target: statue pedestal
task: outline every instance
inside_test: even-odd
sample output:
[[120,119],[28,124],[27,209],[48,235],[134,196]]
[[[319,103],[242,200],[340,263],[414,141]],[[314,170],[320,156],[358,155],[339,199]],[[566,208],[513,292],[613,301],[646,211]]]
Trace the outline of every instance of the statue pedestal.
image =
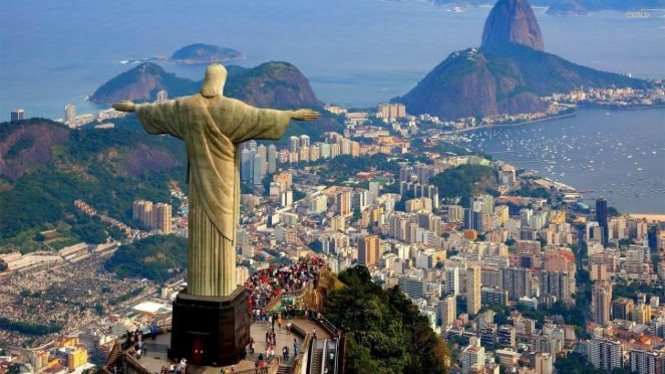
[[173,304],[173,312],[171,342],[169,356],[172,360],[185,358],[194,365],[213,366],[226,366],[236,364],[245,357],[245,349],[250,340],[250,324],[248,295],[246,290],[242,287],[238,287],[232,294],[226,297],[193,296],[188,294],[184,291],[179,293]]

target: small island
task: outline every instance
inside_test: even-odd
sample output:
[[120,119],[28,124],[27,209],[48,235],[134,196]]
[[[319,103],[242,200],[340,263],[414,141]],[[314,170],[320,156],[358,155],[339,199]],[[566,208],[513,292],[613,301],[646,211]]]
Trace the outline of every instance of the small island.
[[245,59],[245,55],[243,53],[233,49],[209,44],[196,43],[184,47],[173,53],[169,60],[174,63],[187,64],[208,64],[218,62],[232,61]]

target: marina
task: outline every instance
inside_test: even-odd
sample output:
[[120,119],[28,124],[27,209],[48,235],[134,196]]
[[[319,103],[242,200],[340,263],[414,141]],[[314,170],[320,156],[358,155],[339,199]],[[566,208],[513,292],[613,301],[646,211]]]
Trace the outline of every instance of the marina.
[[[514,164],[528,171],[532,171],[553,181],[562,182],[583,190],[593,190],[593,193],[584,194],[584,199],[593,199],[600,196],[606,197],[611,205],[622,211],[632,213],[665,213],[665,166],[663,162],[665,153],[665,110],[659,109],[640,111],[614,111],[610,113],[596,109],[580,109],[576,117],[512,128],[485,129],[465,134],[469,141],[460,144]],[[639,131],[635,131],[634,126],[639,126]]]

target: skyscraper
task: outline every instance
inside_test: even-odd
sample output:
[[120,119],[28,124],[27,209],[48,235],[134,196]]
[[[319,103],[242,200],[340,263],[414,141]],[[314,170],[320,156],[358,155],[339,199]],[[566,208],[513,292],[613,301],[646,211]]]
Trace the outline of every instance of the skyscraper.
[[261,173],[261,156],[258,152],[254,152],[254,153],[250,151],[250,154],[253,153],[253,158],[251,172],[251,179],[254,185],[260,185],[262,180]]
[[368,203],[369,205],[374,204],[379,195],[379,183],[374,181],[370,181],[372,182],[369,182],[369,199]]
[[351,213],[351,193],[347,191],[344,191],[337,194],[336,199],[337,212],[342,215],[346,215]]
[[157,92],[156,99],[157,102],[163,102],[167,100],[168,98],[168,94],[166,90],[161,90]]
[[607,245],[608,239],[609,230],[608,223],[608,210],[607,201],[601,197],[596,200],[596,219],[598,223],[602,230],[602,241],[603,245]]
[[459,267],[446,267],[445,272],[445,293],[447,294],[458,295],[460,290],[459,289]]
[[64,106],[64,112],[63,121],[66,125],[67,124],[74,122],[76,119],[76,110],[75,106],[71,104],[68,104]]
[[442,327],[447,328],[445,327],[451,326],[457,317],[456,295],[448,295],[442,300],[440,300],[439,307]]
[[263,144],[259,146],[258,147],[258,153],[261,159],[260,162],[260,173],[262,179],[266,174],[267,170],[267,149]]
[[609,372],[615,368],[619,368],[623,366],[623,348],[621,342],[607,339],[598,338],[594,338],[590,340],[588,356],[591,362],[595,368],[608,371]]
[[595,322],[602,325],[607,324],[611,319],[610,313],[611,309],[612,293],[612,284],[607,281],[601,281],[596,284],[592,292],[592,315]]
[[292,152],[297,152],[299,147],[299,138],[295,136],[291,136],[289,139],[289,150]]
[[509,296],[511,300],[518,300],[522,297],[532,297],[532,281],[531,272],[529,269],[514,267],[509,267],[500,270],[500,280],[502,288],[509,291]]
[[153,210],[153,223],[155,228],[159,230],[164,234],[170,234],[171,232],[172,210],[172,206],[168,204],[159,203],[154,205]]
[[18,108],[16,109],[12,109],[10,115],[11,122],[15,122],[19,121],[24,120],[25,115],[25,111],[22,109]]
[[467,269],[466,289],[467,303],[467,313],[470,315],[476,315],[481,308],[481,268],[477,266],[472,266]]
[[308,147],[310,144],[310,138],[308,135],[304,135],[304,134],[300,136],[300,147]]
[[252,164],[253,160],[252,156],[249,149],[246,148],[241,151],[241,181],[249,181],[251,177]]
[[276,148],[274,144],[270,144],[268,147],[267,154],[267,172],[271,174],[276,172],[277,158],[277,153]]
[[145,226],[149,227],[153,227],[153,202],[149,201],[140,200],[133,203],[133,219],[142,222]]
[[374,266],[379,257],[379,253],[380,241],[378,235],[369,235],[358,238],[358,263],[365,265],[369,267]]

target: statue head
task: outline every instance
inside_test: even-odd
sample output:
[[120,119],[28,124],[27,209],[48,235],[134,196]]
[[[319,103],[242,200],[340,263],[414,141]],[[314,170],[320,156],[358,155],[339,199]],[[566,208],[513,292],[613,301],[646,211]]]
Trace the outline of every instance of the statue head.
[[202,96],[208,98],[212,98],[223,95],[223,90],[227,75],[227,71],[224,66],[218,63],[210,64],[206,70],[204,81],[200,92]]

